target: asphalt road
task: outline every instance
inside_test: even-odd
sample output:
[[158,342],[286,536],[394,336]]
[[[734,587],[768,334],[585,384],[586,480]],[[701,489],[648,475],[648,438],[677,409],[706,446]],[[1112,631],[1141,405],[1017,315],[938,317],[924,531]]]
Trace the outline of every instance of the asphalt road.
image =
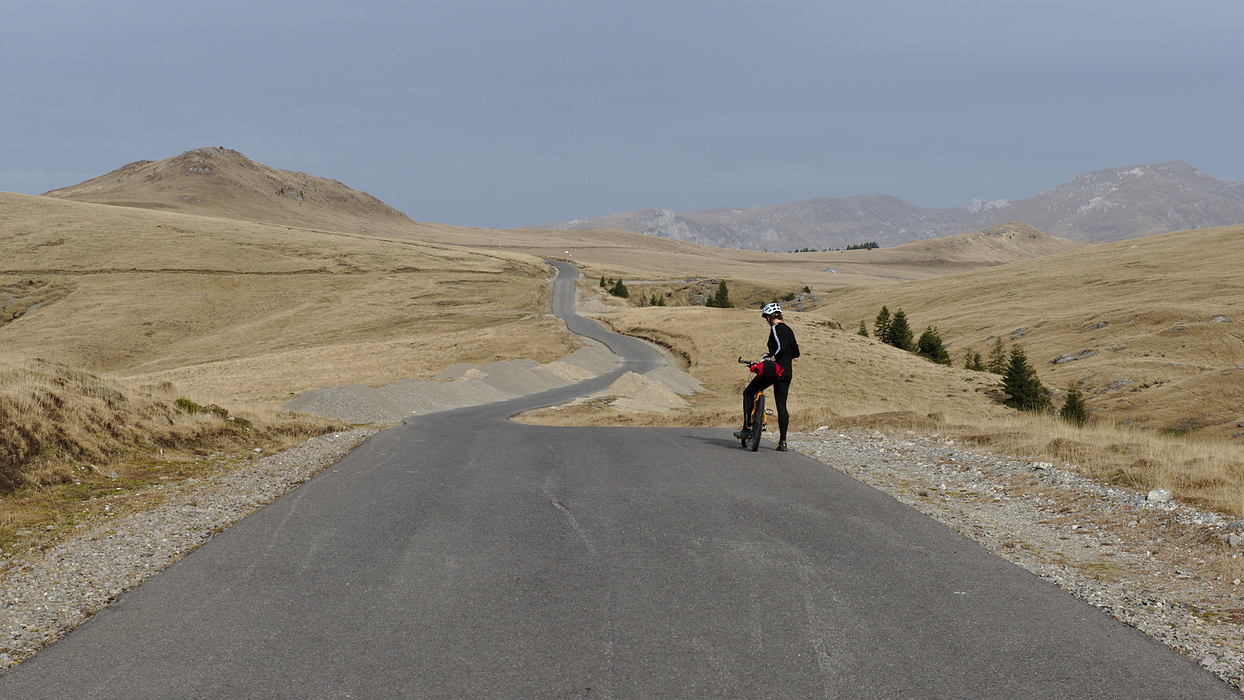
[[[537,428],[504,421],[523,401],[421,417],[371,439],[335,466],[228,530],[107,608],[62,640],[0,678],[3,698],[478,697],[654,697],[1009,698],[1237,698],[1235,692],[1190,661],[893,500],[803,455],[740,449],[728,429]],[[651,348],[617,336],[605,340],[636,370],[661,362]],[[558,390],[526,399],[530,406],[558,402],[574,391]],[[598,333],[592,323],[567,315],[571,327]]]

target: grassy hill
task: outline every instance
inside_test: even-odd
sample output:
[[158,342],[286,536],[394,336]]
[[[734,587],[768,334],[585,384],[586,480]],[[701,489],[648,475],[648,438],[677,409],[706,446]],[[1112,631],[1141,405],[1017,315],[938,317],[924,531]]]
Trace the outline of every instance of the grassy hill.
[[7,354],[37,356],[89,370],[142,381],[170,380],[206,402],[278,404],[292,394],[327,384],[388,381],[435,372],[459,360],[489,361],[524,351],[549,359],[576,342],[546,318],[549,270],[539,259],[502,252],[484,252],[411,241],[135,209],[125,209],[0,193],[0,288],[9,290],[0,299],[24,314],[0,326],[0,340]]
[[1244,258],[1239,254],[1244,227],[1236,227],[1158,235],[1117,243],[1096,245],[1069,252],[941,278],[888,286],[845,289],[813,316],[830,314],[853,329],[863,319],[870,325],[881,306],[905,310],[918,334],[926,325],[936,325],[960,367],[968,350],[986,354],[997,337],[1007,345],[1021,344],[1047,386],[1061,389],[1076,384],[1087,396],[1091,412],[1100,420],[1162,430],[1196,433],[1231,439],[1242,431],[1244,396]]
[[44,196],[74,201],[182,213],[346,232],[394,236],[405,236],[425,228],[405,215],[364,192],[354,190],[339,182],[296,172],[277,169],[252,161],[239,152],[222,148],[199,148],[159,161],[139,161],[83,183],[49,192]]

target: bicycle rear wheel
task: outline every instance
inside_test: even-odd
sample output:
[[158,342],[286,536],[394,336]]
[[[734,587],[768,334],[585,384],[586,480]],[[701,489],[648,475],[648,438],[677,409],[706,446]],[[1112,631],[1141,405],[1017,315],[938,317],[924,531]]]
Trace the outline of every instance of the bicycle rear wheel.
[[763,393],[757,396],[753,410],[752,428],[752,433],[749,438],[747,446],[751,451],[756,452],[760,445],[761,437],[765,424],[765,397]]

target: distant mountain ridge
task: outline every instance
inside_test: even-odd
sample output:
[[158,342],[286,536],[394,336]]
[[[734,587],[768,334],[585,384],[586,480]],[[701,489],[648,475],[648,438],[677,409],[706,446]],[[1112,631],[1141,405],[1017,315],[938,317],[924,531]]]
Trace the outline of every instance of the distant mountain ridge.
[[1063,238],[1084,242],[1114,241],[1154,234],[1244,223],[1244,183],[1223,182],[1181,161],[1164,163],[1102,170],[1080,175],[1071,181],[1024,200],[975,200],[954,209],[925,209],[892,196],[872,194],[843,198],[822,198],[748,209],[721,208],[685,213],[664,209],[647,209],[585,220],[537,226],[554,230],[616,228],[719,247],[762,250],[835,249],[871,241],[885,246],[976,231],[1017,220]]
[[80,184],[47,192],[45,196],[75,201],[171,211],[257,222],[378,235],[406,235],[418,224],[404,214],[366,193],[348,187],[340,182],[293,171],[280,170],[252,161],[240,152],[223,148],[199,148],[159,161],[138,161]]

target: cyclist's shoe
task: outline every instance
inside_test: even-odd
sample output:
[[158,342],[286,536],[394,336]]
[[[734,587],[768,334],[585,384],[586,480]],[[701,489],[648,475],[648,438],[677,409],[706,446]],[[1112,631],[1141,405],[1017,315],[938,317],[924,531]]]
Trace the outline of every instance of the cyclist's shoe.
[[785,440],[781,440],[778,444],[776,448],[777,451],[788,451],[787,444]]
[[748,439],[751,435],[751,429],[747,427],[742,428],[744,429],[737,430],[733,433],[734,437],[740,439]]

